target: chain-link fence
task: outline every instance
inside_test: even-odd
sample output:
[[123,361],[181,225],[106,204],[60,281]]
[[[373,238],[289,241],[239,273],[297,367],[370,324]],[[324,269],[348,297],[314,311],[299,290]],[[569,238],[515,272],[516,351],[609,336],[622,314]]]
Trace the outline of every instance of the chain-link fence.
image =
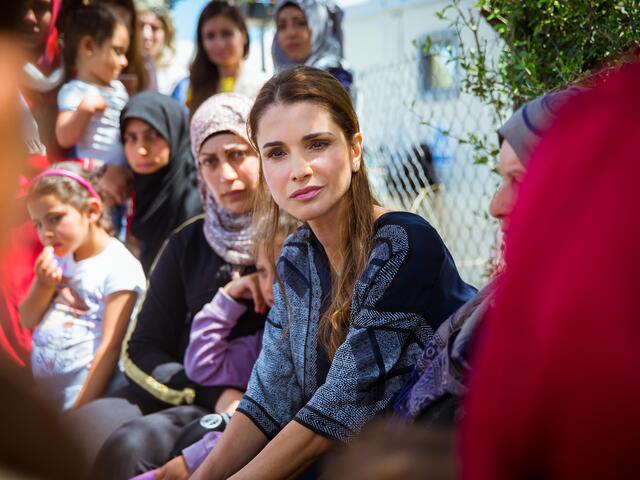
[[498,178],[487,165],[474,164],[472,147],[457,140],[466,137],[468,133],[485,134],[492,130],[489,113],[476,98],[461,93],[455,88],[444,91],[427,91],[421,79],[421,68],[418,58],[357,73],[358,98],[357,107],[365,144],[365,156],[376,195],[383,205],[415,212],[426,218],[440,233],[454,257],[463,279],[477,286],[486,284],[489,262],[494,255],[497,235],[497,223],[488,216],[487,208],[498,183]]

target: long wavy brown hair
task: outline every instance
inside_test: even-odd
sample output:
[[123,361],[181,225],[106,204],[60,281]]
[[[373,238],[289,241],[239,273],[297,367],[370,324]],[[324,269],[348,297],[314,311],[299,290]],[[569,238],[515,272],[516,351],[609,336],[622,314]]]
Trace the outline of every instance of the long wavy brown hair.
[[191,99],[189,105],[190,112],[195,112],[202,103],[212,95],[218,93],[220,76],[217,66],[210,61],[204,48],[202,34],[205,23],[210,19],[219,16],[224,16],[234,24],[245,36],[247,40],[243,52],[243,59],[248,56],[250,44],[246,23],[239,8],[225,1],[214,0],[207,4],[199,17],[196,34],[196,55],[191,67],[190,78]]
[[[359,170],[352,174],[351,184],[346,194],[345,213],[338,227],[342,257],[341,274],[333,277],[333,288],[330,306],[319,321],[319,340],[331,359],[345,337],[349,326],[352,297],[355,283],[367,265],[371,247],[373,227],[373,207],[377,204],[370,187],[363,158]],[[248,119],[250,137],[257,151],[258,124],[263,115],[273,105],[282,104],[286,105],[301,102],[309,102],[326,110],[341,130],[349,143],[361,129],[349,95],[342,85],[331,75],[319,69],[303,66],[284,71],[271,79],[260,90]],[[254,208],[255,218],[262,222],[264,233],[268,239],[266,245],[272,245],[279,229],[280,209],[273,199],[267,186],[261,166],[260,177]],[[274,251],[268,251],[269,256],[275,262]],[[284,292],[280,278],[278,278],[282,292]]]

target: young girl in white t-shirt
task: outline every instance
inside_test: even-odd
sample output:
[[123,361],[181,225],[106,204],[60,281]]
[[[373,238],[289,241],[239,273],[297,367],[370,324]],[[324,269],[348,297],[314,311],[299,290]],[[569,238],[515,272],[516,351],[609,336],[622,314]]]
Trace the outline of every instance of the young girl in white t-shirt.
[[[113,10],[104,5],[97,4],[77,7],[65,17],[63,54],[69,80],[64,84],[58,94],[58,114],[55,130],[57,142],[64,148],[69,148],[73,158],[98,160],[107,165],[101,183],[110,203],[120,205],[127,201],[130,177],[122,143],[119,125],[121,112],[129,99],[125,86],[117,79],[127,64],[126,54],[129,47],[129,33],[125,23]],[[118,227],[122,220],[123,208],[119,209],[118,218],[113,218]]]
[[130,319],[146,283],[141,265],[122,243],[110,235],[108,220],[104,214],[103,203],[95,182],[86,177],[78,163],[64,162],[42,173],[33,180],[27,196],[27,207],[44,248],[35,263],[35,276],[27,296],[20,307],[20,321],[26,328],[34,328],[32,347],[32,369],[36,381],[60,409],[66,410],[77,407],[99,397],[105,390],[118,364],[121,345]]

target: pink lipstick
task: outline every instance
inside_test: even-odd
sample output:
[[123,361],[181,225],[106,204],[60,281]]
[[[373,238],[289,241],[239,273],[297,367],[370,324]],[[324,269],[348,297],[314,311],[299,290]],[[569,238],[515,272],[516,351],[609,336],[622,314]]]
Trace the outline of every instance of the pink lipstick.
[[313,198],[321,191],[323,187],[315,186],[308,186],[297,190],[292,193],[289,197],[298,200],[307,200]]

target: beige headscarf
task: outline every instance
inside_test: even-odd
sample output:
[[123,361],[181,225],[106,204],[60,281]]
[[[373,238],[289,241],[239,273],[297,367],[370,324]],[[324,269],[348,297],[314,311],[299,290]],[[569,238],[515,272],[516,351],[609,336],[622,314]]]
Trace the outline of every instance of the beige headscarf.
[[231,213],[218,205],[204,182],[198,163],[198,155],[204,142],[214,134],[222,132],[230,132],[237,135],[249,143],[246,126],[248,115],[253,102],[246,96],[235,93],[221,93],[211,97],[200,106],[193,116],[190,129],[191,147],[198,171],[198,185],[202,205],[205,212],[204,231],[205,237],[214,251],[229,264],[245,266],[254,264],[254,252],[255,230],[252,225],[251,212],[240,214]]

